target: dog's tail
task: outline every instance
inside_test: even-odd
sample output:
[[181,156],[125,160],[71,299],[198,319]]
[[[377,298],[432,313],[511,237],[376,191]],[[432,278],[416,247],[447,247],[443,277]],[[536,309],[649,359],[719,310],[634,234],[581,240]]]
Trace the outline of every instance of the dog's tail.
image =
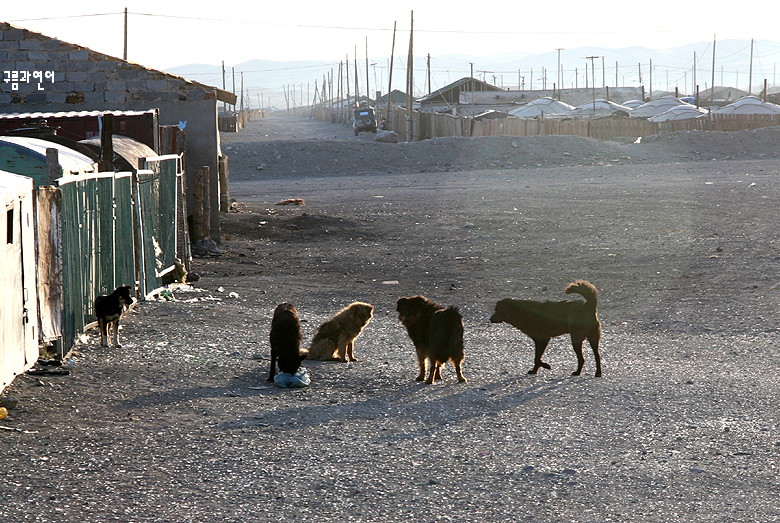
[[571,293],[579,294],[585,298],[587,304],[597,307],[598,299],[598,292],[595,286],[584,280],[576,280],[575,282],[571,283],[566,287],[565,292],[567,294],[573,294]]

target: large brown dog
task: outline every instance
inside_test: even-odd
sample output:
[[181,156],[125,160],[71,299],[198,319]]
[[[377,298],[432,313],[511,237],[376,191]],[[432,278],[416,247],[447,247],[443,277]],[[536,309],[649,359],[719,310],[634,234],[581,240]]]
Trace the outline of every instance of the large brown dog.
[[504,299],[496,303],[495,312],[489,320],[494,323],[505,322],[519,329],[535,342],[535,352],[534,367],[527,373],[535,375],[540,367],[550,369],[550,366],[542,361],[542,357],[551,338],[569,333],[578,362],[577,370],[572,373],[573,377],[581,374],[584,363],[582,348],[583,341],[587,339],[593,351],[596,367],[595,377],[602,376],[600,352],[598,347],[601,335],[601,325],[598,315],[598,291],[590,282],[578,280],[566,287],[565,294],[577,293],[584,297],[586,302],[572,300],[559,302]]
[[355,340],[370,321],[373,316],[374,307],[368,303],[354,302],[339,312],[329,320],[320,326],[313,339],[307,357],[314,360],[330,360],[337,359],[343,362],[358,361],[354,354],[354,344]]
[[278,363],[279,372],[293,374],[297,373],[301,363],[307,356],[306,352],[300,350],[302,336],[300,322],[296,308],[290,303],[281,303],[275,309],[271,325],[270,337],[271,355],[270,369],[268,381],[273,381],[276,374],[276,367]]
[[[452,362],[459,381],[463,382],[467,381],[463,375],[461,366],[464,358],[463,330],[463,320],[457,308],[453,307],[444,308],[423,296],[401,297],[397,302],[397,310],[400,322],[404,325],[415,347],[417,355],[419,370],[416,380],[421,382],[424,378],[427,383],[433,383],[437,379],[441,379],[441,367],[448,361]],[[426,361],[429,362],[428,378],[425,379],[426,371]]]

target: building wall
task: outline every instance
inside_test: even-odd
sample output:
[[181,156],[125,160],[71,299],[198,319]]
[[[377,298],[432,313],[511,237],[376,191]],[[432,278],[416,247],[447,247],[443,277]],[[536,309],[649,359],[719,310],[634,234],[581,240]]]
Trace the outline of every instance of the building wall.
[[199,167],[208,166],[212,175],[212,210],[211,222],[213,235],[219,240],[218,195],[218,168],[219,146],[217,126],[217,102],[215,89],[87,49],[4,23],[0,25],[0,112],[42,112],[100,110],[143,110],[159,108],[160,125],[176,125],[184,121],[187,144],[185,163],[189,176]]

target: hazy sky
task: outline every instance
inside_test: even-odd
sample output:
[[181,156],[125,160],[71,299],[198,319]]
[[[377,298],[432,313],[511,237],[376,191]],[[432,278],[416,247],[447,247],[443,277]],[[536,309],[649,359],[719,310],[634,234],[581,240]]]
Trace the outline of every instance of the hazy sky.
[[562,48],[590,46],[612,48],[639,46],[658,49],[717,39],[777,39],[780,3],[718,12],[715,5],[702,10],[702,3],[659,0],[652,2],[526,2],[495,0],[488,2],[468,2],[465,7],[455,7],[459,2],[365,1],[314,2],[309,0],[262,2],[214,1],[163,2],[151,0],[86,2],[66,2],[51,0],[16,2],[5,0],[0,8],[0,20],[120,58],[123,52],[123,8],[129,9],[129,60],[158,70],[193,63],[219,64],[223,59],[228,67],[255,58],[280,61],[304,59],[340,61],[348,54],[365,57],[367,43],[369,56],[390,56],[394,21],[397,25],[395,56],[404,56],[408,51],[410,18],[414,10],[414,47],[416,55],[466,54],[480,57],[504,51],[537,53]]

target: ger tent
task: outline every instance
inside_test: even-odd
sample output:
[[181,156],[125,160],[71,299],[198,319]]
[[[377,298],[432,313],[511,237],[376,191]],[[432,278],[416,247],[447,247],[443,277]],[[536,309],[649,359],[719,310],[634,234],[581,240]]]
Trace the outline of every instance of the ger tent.
[[568,113],[575,108],[564,102],[548,97],[543,97],[532,101],[520,107],[509,112],[509,114],[514,116],[530,118],[554,114],[563,114]]
[[598,99],[581,105],[570,111],[569,115],[577,117],[598,117],[616,115],[625,115],[629,114],[630,110],[628,107],[603,99]]
[[662,113],[647,119],[651,122],[662,122],[675,120],[682,120],[701,117],[707,114],[708,111],[690,104],[682,104],[673,107]]
[[746,96],[730,104],[713,111],[714,114],[780,114],[780,106],[772,103],[762,101],[758,98],[754,96]]
[[691,105],[673,96],[668,96],[652,100],[634,109],[630,112],[629,116],[635,118],[650,118],[665,112],[673,107],[680,105]]

